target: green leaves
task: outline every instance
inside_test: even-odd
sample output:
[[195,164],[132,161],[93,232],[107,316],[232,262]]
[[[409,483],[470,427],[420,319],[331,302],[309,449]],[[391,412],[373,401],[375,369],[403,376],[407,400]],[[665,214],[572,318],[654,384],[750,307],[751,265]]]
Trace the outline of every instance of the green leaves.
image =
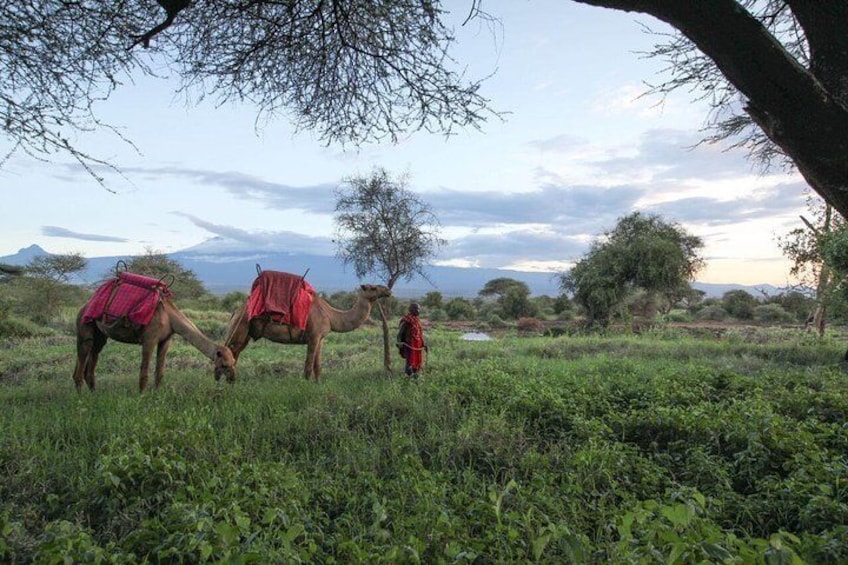
[[574,295],[575,300],[585,308],[591,321],[606,324],[615,310],[634,289],[642,289],[650,293],[658,293],[673,301],[685,290],[689,282],[705,262],[698,254],[703,245],[699,237],[690,235],[681,226],[666,221],[656,215],[646,215],[636,212],[620,219],[614,229],[595,241],[586,255],[561,279],[563,289]]
[[0,484],[0,561],[62,563],[67,555],[80,562],[289,563],[759,563],[842,562],[848,558],[846,472],[848,384],[835,359],[843,347],[839,341],[808,341],[794,332],[773,330],[699,339],[673,334],[547,338],[503,337],[494,342],[466,345],[455,332],[436,327],[430,334],[441,353],[416,383],[379,378],[379,360],[359,353],[379,334],[379,328],[364,328],[327,343],[327,357],[337,363],[333,378],[316,385],[297,376],[298,351],[260,342],[243,361],[245,378],[234,388],[216,388],[186,359],[176,370],[184,374],[152,395],[133,395],[138,361],[134,350],[111,357],[104,371],[104,386],[93,395],[73,395],[66,362],[74,347],[70,338],[20,342],[3,350],[0,375],[19,375],[0,383],[0,465],[4,479]]

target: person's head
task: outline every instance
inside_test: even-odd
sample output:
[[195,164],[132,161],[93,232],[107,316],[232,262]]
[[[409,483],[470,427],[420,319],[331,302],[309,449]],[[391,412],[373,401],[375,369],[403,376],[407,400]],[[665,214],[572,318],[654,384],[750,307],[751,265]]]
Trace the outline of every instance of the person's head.
[[419,304],[415,303],[411,303],[409,307],[409,313],[413,315],[418,316],[420,312],[420,308]]

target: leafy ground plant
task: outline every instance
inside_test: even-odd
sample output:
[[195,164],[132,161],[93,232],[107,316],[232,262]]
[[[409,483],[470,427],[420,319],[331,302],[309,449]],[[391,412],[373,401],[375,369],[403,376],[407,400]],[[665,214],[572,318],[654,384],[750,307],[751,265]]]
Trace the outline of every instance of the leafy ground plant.
[[239,562],[334,563],[848,563],[848,427],[848,387],[837,339],[811,340],[793,331],[692,336],[667,332],[633,335],[534,337],[505,336],[491,342],[462,342],[459,333],[434,327],[428,334],[431,352],[420,380],[384,377],[380,329],[371,327],[327,338],[323,382],[310,384],[301,377],[303,348],[258,341],[240,358],[238,382],[232,387],[214,381],[209,363],[187,344],[176,341],[168,358],[170,377],[160,390],[139,396],[136,387],[139,348],[110,343],[101,355],[99,390],[77,394],[72,385],[73,337],[10,338],[0,343],[0,474],[0,562],[184,563]]

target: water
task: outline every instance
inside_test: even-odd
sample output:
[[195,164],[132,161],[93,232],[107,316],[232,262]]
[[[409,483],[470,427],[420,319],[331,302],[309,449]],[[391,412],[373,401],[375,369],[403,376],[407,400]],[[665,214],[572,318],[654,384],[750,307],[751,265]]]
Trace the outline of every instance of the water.
[[492,337],[485,333],[479,332],[467,332],[461,336],[460,339],[466,341],[489,341],[493,339]]

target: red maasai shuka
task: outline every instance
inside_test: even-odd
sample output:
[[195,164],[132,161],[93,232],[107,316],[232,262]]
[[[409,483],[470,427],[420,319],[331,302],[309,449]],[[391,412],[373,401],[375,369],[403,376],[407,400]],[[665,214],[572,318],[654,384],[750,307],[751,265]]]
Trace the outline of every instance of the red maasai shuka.
[[158,279],[127,272],[120,272],[115,279],[108,281],[99,287],[87,304],[83,316],[83,322],[88,323],[103,317],[118,318],[126,317],[133,323],[146,326],[151,320],[162,295],[169,297],[173,295],[165,283]]
[[404,346],[404,355],[410,368],[415,371],[419,371],[422,365],[423,359],[422,351],[424,347],[423,330],[419,317],[411,314],[406,314],[401,320],[406,323],[406,332]]
[[315,289],[299,275],[283,272],[266,270],[261,272],[253,283],[247,307],[248,316],[249,320],[261,315],[269,315],[274,322],[285,324],[298,328],[302,330],[306,328],[310,308],[315,295]]

